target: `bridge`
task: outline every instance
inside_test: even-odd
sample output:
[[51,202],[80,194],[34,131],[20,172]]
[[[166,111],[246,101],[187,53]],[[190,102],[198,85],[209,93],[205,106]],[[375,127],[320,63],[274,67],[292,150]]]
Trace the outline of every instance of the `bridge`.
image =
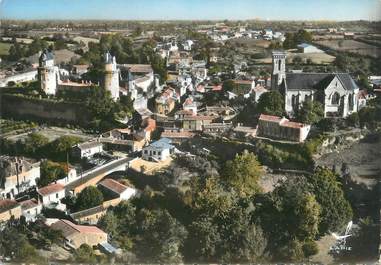
[[109,162],[103,165],[98,166],[87,171],[86,171],[79,175],[77,179],[69,183],[65,186],[66,194],[70,194],[75,195],[82,191],[85,188],[89,186],[95,186],[99,182],[106,176],[114,172],[121,171],[126,171],[129,167],[130,163],[137,158],[126,157],[124,158],[120,158]]

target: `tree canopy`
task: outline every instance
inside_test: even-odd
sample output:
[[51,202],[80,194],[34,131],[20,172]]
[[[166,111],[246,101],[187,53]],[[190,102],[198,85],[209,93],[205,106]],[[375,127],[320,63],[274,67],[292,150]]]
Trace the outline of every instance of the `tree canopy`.
[[282,116],[284,112],[284,100],[282,95],[277,91],[271,91],[267,93],[264,93],[260,96],[257,107],[258,113],[272,115],[278,116]]
[[96,187],[92,186],[89,186],[82,190],[78,195],[76,199],[76,208],[78,211],[94,207],[100,205],[103,201],[103,195],[101,191]]

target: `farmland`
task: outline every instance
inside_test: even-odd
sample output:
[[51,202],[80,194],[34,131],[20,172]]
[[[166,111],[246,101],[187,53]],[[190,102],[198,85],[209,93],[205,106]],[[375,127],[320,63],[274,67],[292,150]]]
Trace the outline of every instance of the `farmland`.
[[354,53],[362,55],[369,56],[376,58],[381,56],[381,49],[377,47],[361,42],[353,40],[325,40],[323,41],[318,41],[316,42],[317,44],[330,49],[337,51]]
[[0,42],[0,56],[7,55],[9,54],[9,49],[11,45],[12,44]]

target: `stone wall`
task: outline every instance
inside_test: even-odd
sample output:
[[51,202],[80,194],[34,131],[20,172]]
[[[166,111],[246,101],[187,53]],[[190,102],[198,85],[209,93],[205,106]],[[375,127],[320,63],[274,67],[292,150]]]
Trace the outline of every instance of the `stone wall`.
[[5,118],[22,119],[46,122],[58,125],[63,124],[74,124],[82,126],[86,126],[89,120],[89,114],[83,105],[76,103],[70,103],[57,101],[46,99],[30,98],[17,95],[4,94],[0,96],[0,117]]

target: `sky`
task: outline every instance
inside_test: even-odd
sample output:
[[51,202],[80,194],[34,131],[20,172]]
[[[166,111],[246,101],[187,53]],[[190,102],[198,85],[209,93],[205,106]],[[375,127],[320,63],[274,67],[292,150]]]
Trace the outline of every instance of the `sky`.
[[239,20],[251,19],[274,20],[357,20],[361,19],[368,20],[381,20],[381,0],[0,0],[0,17],[7,19],[76,19],[147,20],[218,20],[222,19]]

